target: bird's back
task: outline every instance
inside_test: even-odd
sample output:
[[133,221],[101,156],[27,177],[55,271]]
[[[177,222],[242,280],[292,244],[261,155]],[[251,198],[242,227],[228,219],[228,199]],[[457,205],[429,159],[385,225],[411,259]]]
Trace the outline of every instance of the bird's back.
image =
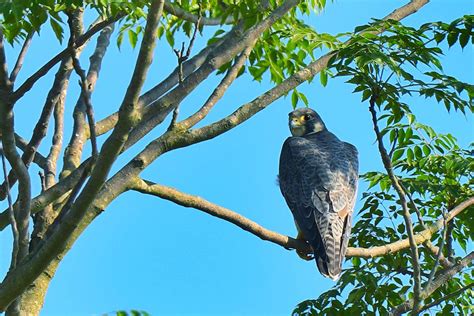
[[301,137],[290,137],[284,143],[280,159],[280,188],[300,230],[313,248],[318,266],[322,274],[333,278],[339,276],[349,237],[351,216],[357,185],[357,150],[353,145],[341,141],[331,132],[325,130],[321,132],[305,135]]

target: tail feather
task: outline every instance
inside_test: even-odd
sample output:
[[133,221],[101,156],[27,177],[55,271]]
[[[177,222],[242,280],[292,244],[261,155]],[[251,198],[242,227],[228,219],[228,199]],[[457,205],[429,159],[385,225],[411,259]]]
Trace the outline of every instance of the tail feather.
[[331,265],[331,261],[330,263],[326,258],[326,261],[323,257],[316,255],[315,254],[315,258],[317,266],[319,271],[322,275],[335,281],[337,281],[339,278],[342,271],[342,267],[340,265],[338,266]]

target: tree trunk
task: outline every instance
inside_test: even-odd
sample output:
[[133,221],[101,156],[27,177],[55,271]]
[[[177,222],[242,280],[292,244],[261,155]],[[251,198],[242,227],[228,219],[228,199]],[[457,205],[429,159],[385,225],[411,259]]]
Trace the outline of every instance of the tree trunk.
[[44,303],[45,298],[48,287],[57,269],[58,265],[61,260],[62,259],[58,258],[53,261],[37,279],[28,288],[17,300],[10,305],[6,312],[6,316],[34,316],[39,315]]

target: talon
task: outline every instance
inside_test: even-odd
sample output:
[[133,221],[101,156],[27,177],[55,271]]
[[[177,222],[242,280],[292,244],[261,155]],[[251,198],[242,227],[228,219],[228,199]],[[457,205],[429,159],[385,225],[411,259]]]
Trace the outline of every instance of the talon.
[[313,254],[308,253],[296,250],[298,251],[296,251],[298,255],[301,259],[302,259],[306,261],[310,261],[314,259],[314,258]]
[[[302,259],[308,261],[310,261],[314,259],[314,257],[313,253],[308,253],[303,251],[297,250],[296,251],[298,256]],[[296,238],[298,240],[305,241],[303,242],[307,243],[303,236],[303,234],[299,231],[298,230],[298,234]]]

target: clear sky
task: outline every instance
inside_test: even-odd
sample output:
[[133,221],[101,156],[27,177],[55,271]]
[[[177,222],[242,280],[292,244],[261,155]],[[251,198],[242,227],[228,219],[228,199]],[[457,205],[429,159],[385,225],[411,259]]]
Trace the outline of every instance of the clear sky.
[[[226,222],[195,210],[181,207],[157,198],[130,192],[119,198],[88,228],[62,262],[47,294],[43,315],[93,315],[119,310],[140,309],[155,315],[289,315],[295,305],[306,299],[314,298],[334,284],[319,274],[314,263],[300,260],[295,253],[264,241]],[[268,228],[284,234],[296,235],[293,220],[276,184],[279,154],[283,142],[288,135],[287,114],[292,109],[290,100],[282,98],[247,122],[218,138],[161,156],[144,174],[144,178],[199,196],[236,211]],[[361,173],[381,167],[375,146],[367,104],[360,104],[360,96],[351,93],[353,86],[346,84],[340,79],[330,80],[326,88],[322,88],[317,79],[310,84],[304,84],[301,89],[307,96],[312,107],[319,112],[329,129],[344,140],[352,143],[359,148]],[[408,1],[340,0],[328,4],[323,13],[309,17],[309,21],[321,32],[336,33],[347,31],[374,18],[381,18]],[[96,115],[100,119],[118,108],[133,67],[133,57],[138,53],[125,43],[120,52],[113,43],[108,51],[93,99]],[[432,124],[437,131],[453,133],[464,147],[474,140],[473,117],[455,113],[448,115],[440,104],[423,99],[413,99],[414,110],[421,122]],[[426,22],[440,20],[448,22],[465,14],[474,14],[474,3],[470,0],[443,1],[434,0],[403,22],[415,26]],[[268,82],[257,83],[240,77],[205,122],[211,122],[226,115],[271,87]],[[17,124],[20,134],[28,138],[52,81],[52,72],[35,87],[16,108]],[[474,49],[470,43],[463,51],[458,47],[453,48],[443,57],[445,72],[468,82],[474,82]],[[34,40],[18,83],[60,49],[46,28]],[[152,87],[177,65],[168,43],[160,42],[146,87]],[[202,104],[218,81],[214,78],[199,88],[181,107],[181,117],[191,113]],[[0,273],[7,270],[10,251],[10,230],[0,231]],[[78,92],[75,77],[71,82],[73,89],[67,97],[67,116],[71,114]],[[148,137],[148,141],[159,135],[168,124],[168,120]],[[19,47],[6,51],[12,65]],[[116,170],[130,159],[130,154],[118,159]],[[81,63],[86,67],[91,48],[83,53]],[[204,46],[205,41],[197,39],[194,53]],[[41,149],[46,152],[47,139]],[[137,153],[139,145],[131,151]]]

